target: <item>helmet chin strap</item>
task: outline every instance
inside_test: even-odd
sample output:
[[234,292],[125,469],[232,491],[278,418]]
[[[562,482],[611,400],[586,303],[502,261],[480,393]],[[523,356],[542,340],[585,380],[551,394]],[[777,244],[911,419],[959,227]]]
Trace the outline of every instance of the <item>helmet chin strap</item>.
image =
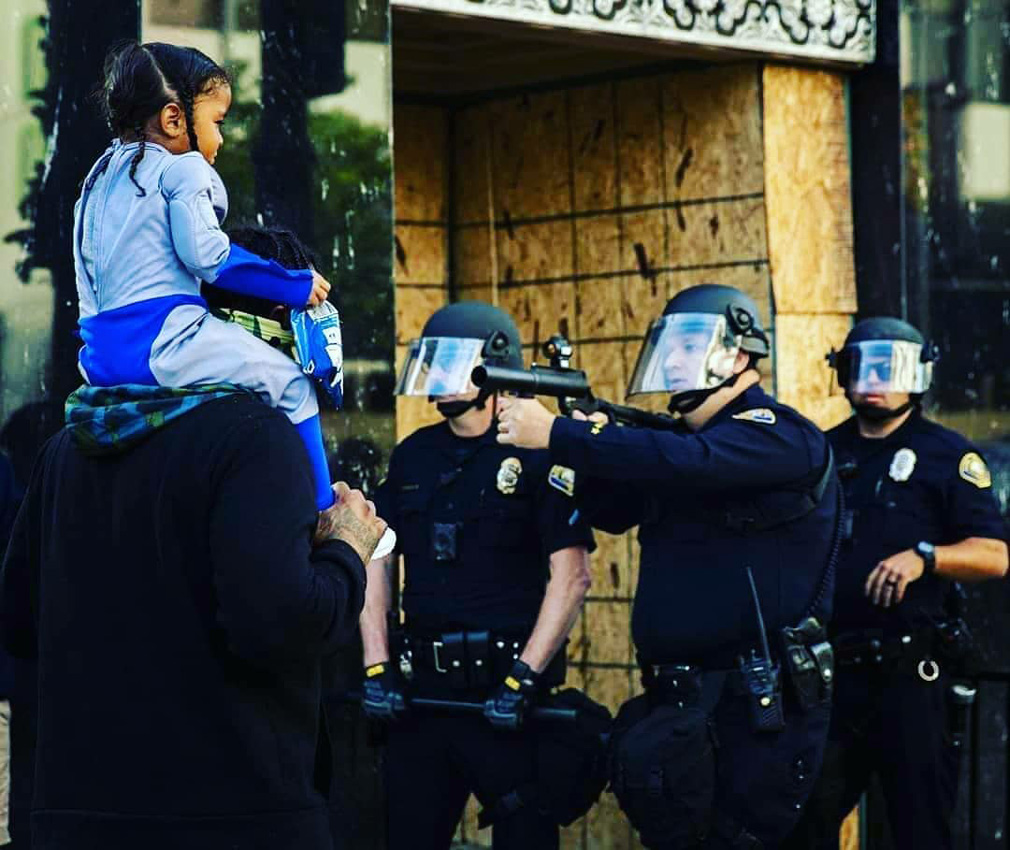
[[876,422],[883,422],[898,417],[902,415],[912,408],[914,402],[911,399],[905,403],[894,409],[883,408],[872,405],[862,404],[853,404],[850,394],[846,393],[846,396],[857,415],[869,421]]
[[687,391],[671,397],[667,410],[672,414],[684,414],[692,412],[702,405],[708,398],[720,389],[734,386],[740,376],[744,372],[735,373],[722,383],[712,388]]
[[471,408],[476,409],[483,410],[488,399],[492,393],[485,389],[481,389],[476,397],[470,400],[442,401],[436,402],[436,408],[443,417],[450,419],[454,419],[469,411]]

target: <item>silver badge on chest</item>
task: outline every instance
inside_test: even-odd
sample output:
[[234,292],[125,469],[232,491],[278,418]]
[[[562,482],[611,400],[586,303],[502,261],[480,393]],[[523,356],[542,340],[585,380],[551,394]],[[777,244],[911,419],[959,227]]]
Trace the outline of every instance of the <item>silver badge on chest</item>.
[[917,456],[913,450],[908,448],[901,448],[895,454],[892,459],[889,471],[889,477],[896,482],[904,482],[909,480],[915,468],[917,460]]
[[522,465],[520,460],[514,457],[510,457],[503,460],[497,474],[496,484],[498,491],[505,495],[511,495],[516,491],[522,471]]

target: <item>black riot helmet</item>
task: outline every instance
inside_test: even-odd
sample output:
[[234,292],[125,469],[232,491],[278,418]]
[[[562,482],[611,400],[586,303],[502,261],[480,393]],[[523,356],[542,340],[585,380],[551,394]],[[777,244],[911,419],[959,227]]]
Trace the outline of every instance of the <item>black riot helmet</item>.
[[520,335],[515,322],[505,311],[485,302],[465,301],[448,305],[435,312],[424,325],[421,337],[412,342],[396,387],[396,394],[426,396],[437,403],[442,414],[454,418],[472,407],[482,408],[490,394],[482,389],[473,401],[437,402],[440,397],[459,395],[474,389],[470,376],[475,365],[486,362],[513,368],[523,368]]
[[831,351],[827,356],[829,364],[836,369],[839,383],[851,403],[853,393],[866,394],[907,393],[912,401],[893,410],[871,405],[853,405],[859,413],[875,419],[884,419],[901,415],[928,390],[932,380],[933,363],[937,360],[937,348],[926,341],[921,333],[909,323],[893,317],[875,317],[859,321],[847,335],[841,351]]
[[628,396],[643,393],[661,392],[671,394],[671,411],[684,413],[695,409],[709,396],[720,388],[735,383],[734,365],[739,351],[749,353],[752,362],[770,354],[768,338],[762,327],[757,306],[751,298],[733,287],[715,284],[703,284],[683,290],[667,303],[663,316],[653,322],[647,332],[628,390]]

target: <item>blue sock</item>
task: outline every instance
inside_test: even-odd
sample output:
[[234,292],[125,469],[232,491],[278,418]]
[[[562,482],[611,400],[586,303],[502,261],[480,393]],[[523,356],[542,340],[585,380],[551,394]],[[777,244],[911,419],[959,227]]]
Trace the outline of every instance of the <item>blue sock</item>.
[[308,418],[295,426],[297,431],[307,450],[314,479],[316,505],[318,510],[323,510],[333,505],[335,499],[330,483],[330,479],[319,418],[318,414]]

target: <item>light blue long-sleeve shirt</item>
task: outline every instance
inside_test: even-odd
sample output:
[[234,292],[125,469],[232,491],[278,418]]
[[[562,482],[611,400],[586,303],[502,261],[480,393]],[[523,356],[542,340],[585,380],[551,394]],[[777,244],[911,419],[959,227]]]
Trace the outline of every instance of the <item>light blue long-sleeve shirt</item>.
[[148,367],[155,339],[164,347],[169,316],[179,307],[207,307],[200,296],[200,281],[297,307],[305,305],[312,287],[311,270],[289,270],[230,243],[218,221],[227,209],[227,194],[218,176],[198,151],[176,155],[156,144],[148,143],[135,175],[143,195],[128,175],[139,144],[114,141],[92,169],[75,209],[74,252],[83,347],[80,357],[83,372],[92,384],[132,382],[159,383]]

